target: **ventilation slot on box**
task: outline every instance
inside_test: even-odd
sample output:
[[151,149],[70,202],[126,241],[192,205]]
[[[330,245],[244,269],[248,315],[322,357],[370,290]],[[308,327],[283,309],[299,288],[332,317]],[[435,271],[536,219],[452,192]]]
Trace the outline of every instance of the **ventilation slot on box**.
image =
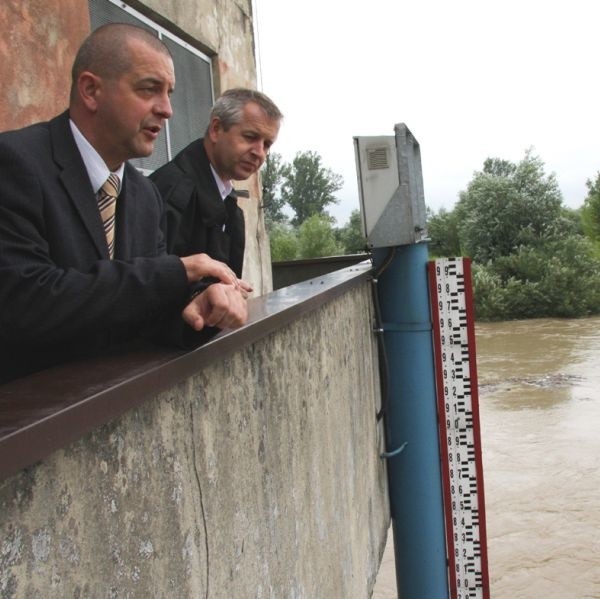
[[388,153],[387,147],[381,147],[379,148],[367,149],[367,161],[369,170],[381,169],[385,169],[389,168]]

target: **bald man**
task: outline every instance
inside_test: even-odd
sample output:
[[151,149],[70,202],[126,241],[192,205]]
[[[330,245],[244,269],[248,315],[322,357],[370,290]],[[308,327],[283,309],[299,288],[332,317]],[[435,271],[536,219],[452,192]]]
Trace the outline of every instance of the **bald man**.
[[[0,373],[0,383],[81,356],[110,352],[139,339],[160,334],[189,345],[204,340],[198,333],[207,325],[223,328],[241,326],[247,319],[246,298],[249,288],[228,266],[201,253],[179,257],[167,254],[162,234],[163,202],[155,186],[126,161],[151,154],[161,129],[172,114],[170,96],[175,84],[173,63],[167,48],[145,29],[123,24],[110,24],[97,29],[83,42],[73,65],[69,110],[50,121],[0,135]],[[217,282],[207,285],[201,281],[207,277]]]

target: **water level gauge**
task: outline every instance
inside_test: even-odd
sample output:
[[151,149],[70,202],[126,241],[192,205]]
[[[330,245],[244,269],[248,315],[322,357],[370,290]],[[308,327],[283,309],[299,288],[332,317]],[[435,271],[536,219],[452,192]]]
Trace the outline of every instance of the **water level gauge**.
[[443,487],[449,586],[451,599],[489,599],[485,513],[475,351],[474,319],[470,262],[468,258],[444,258],[429,262],[429,274],[436,371],[436,379]]

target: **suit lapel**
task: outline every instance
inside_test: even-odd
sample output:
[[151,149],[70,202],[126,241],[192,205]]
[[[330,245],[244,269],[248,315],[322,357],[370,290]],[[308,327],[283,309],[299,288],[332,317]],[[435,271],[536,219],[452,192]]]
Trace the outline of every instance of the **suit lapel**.
[[132,233],[135,223],[136,207],[138,200],[138,185],[130,170],[135,168],[126,163],[125,168],[123,183],[119,197],[117,201],[116,224],[115,257],[122,259],[129,259],[132,255],[132,244],[134,240]]
[[83,160],[75,143],[69,124],[68,111],[50,121],[50,133],[54,159],[61,169],[60,179],[71,201],[101,258],[109,258],[108,250],[104,231],[96,199]]
[[216,182],[210,166],[210,162],[206,153],[202,139],[195,141],[194,146],[189,148],[190,152],[186,151],[185,159],[181,167],[183,171],[191,174],[202,190],[202,196],[203,200],[200,205],[203,221],[206,226],[212,226],[223,223],[225,216],[225,208]]

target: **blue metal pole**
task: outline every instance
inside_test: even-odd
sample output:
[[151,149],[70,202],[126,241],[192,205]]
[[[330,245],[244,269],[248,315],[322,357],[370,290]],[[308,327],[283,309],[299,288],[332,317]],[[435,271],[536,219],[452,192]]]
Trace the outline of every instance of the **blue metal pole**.
[[[400,599],[447,599],[449,595],[447,576],[441,470],[437,421],[433,352],[426,266],[428,259],[427,243],[398,246],[393,259],[378,278],[378,293],[389,367],[389,402],[386,415],[388,449],[390,453],[406,443],[404,451],[388,459],[388,471],[392,521],[394,533],[397,588]],[[391,248],[374,249],[373,255],[376,268],[383,264]]]

